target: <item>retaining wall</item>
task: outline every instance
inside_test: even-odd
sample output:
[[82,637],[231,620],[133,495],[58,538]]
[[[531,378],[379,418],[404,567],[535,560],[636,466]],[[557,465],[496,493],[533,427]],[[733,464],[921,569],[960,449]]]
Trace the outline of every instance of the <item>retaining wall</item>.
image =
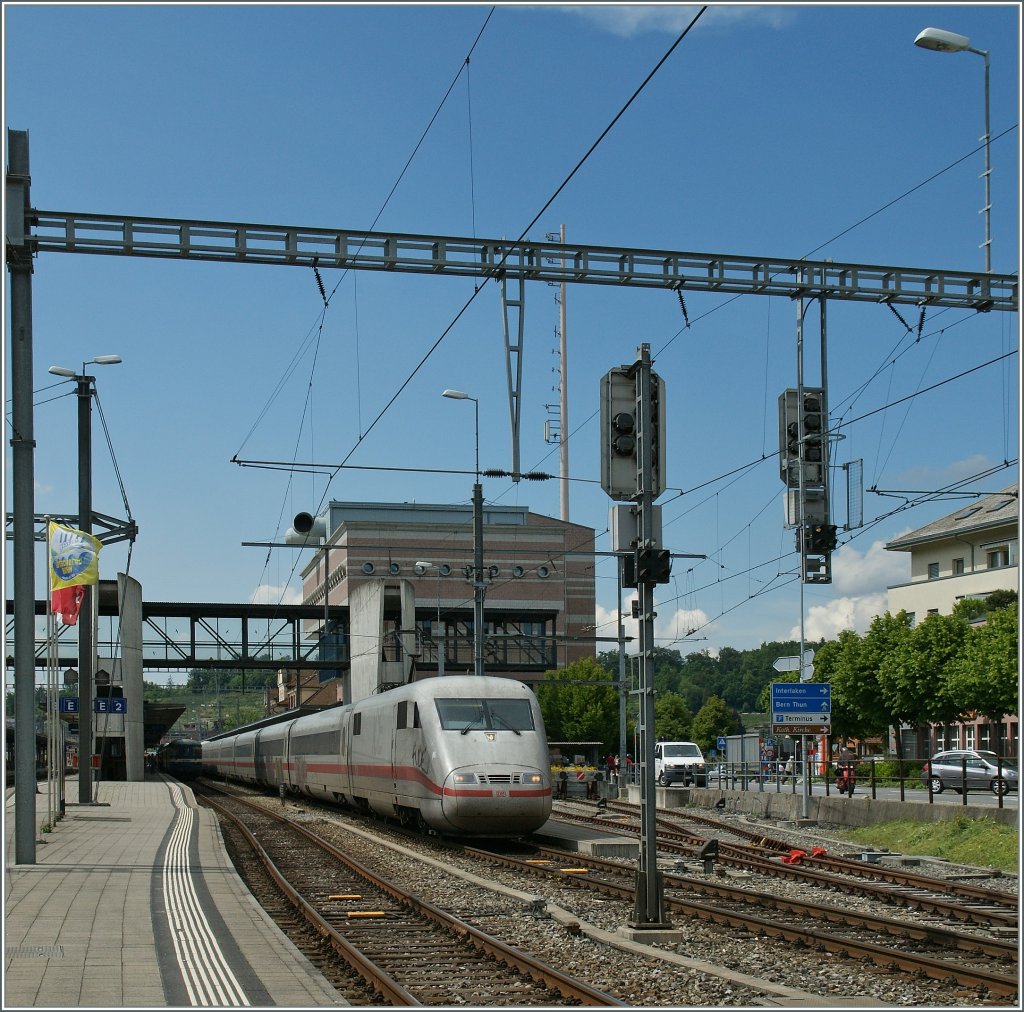
[[[1019,828],[1019,808],[959,804],[946,801],[929,804],[923,801],[873,800],[869,795],[855,793],[853,798],[837,795],[828,797],[812,795],[808,799],[808,819],[817,823],[853,827],[871,825],[882,821],[913,820],[935,822],[959,818],[984,819]],[[712,809],[719,800],[724,798],[727,812],[737,812],[775,821],[796,821],[803,818],[802,798],[800,793],[750,790],[745,791],[691,788],[656,788],[656,805],[665,808],[693,806]],[[627,786],[629,800],[639,804],[639,786]]]

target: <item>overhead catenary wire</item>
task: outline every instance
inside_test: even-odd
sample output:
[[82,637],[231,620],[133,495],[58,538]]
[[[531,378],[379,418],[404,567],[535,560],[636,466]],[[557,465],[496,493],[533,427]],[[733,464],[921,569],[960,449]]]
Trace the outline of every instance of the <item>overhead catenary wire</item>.
[[[523,230],[515,243],[521,242],[541,217],[571,181],[609,133],[643,91],[707,9],[706,4],[695,15],[688,25],[678,36],[666,52],[579,160],[573,168]],[[339,465],[344,466],[393,405],[465,314],[483,289],[483,286],[477,286],[469,297],[381,410],[368,427],[359,437]],[[326,487],[317,507],[317,513],[327,499],[335,473],[329,479]],[[507,250],[496,267],[496,278],[509,254]],[[297,566],[297,561],[292,568],[292,574]],[[455,82],[453,81],[446,98]],[[391,192],[398,186],[397,181]],[[337,289],[337,284],[331,294]]]
[[[918,321],[917,333],[917,337],[919,341],[921,337],[921,332],[923,328],[923,319],[922,319]],[[880,213],[881,210],[885,210],[882,208],[867,217],[868,218],[861,219],[861,222],[859,222],[852,226],[850,226],[850,229],[845,230],[848,231],[853,228],[856,227],[856,224],[860,224],[867,220],[875,214]],[[922,184],[918,184],[918,186],[909,191],[906,192],[909,193],[913,192],[913,189],[917,189],[921,186],[925,184],[923,182]],[[897,198],[895,199],[897,200],[891,201],[888,205],[884,205],[887,207],[894,203],[898,200],[903,198]],[[929,178],[932,179],[937,178],[938,175],[941,175],[941,172]],[[909,331],[910,333],[911,329],[910,327],[906,325],[906,321],[903,321],[904,325],[907,326],[908,333]],[[846,233],[839,233],[839,236],[833,237],[836,238]],[[762,453],[762,459],[768,459],[766,458],[765,458]],[[365,434],[361,434],[360,440],[361,440],[363,435],[365,435]],[[901,403],[898,401],[896,401],[892,403]],[[962,161],[964,159],[961,159],[957,161]],[[958,163],[956,162],[952,163],[954,164],[954,165]],[[574,479],[577,480],[584,480],[582,479]],[[968,157],[969,156],[964,156],[964,158]],[[924,181],[927,182],[931,180],[929,180]],[[901,196],[905,196],[907,194],[905,194]],[[689,323],[688,319],[686,323]],[[830,242],[834,240],[829,240]],[[375,421],[374,425],[375,423],[376,425],[376,419]],[[369,431],[368,429],[366,435]],[[865,417],[867,416],[863,416],[861,417]],[[947,170],[942,170],[945,171]],[[325,495],[326,497],[326,492]]]

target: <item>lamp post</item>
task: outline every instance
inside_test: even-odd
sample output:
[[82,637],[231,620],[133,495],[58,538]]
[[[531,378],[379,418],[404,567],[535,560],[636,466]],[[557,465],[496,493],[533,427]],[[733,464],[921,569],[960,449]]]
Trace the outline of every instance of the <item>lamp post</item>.
[[[93,730],[92,710],[93,706],[93,675],[95,647],[93,633],[93,619],[94,605],[92,585],[85,585],[82,603],[79,632],[79,804],[86,805],[92,804],[92,770],[91,766]],[[51,366],[48,370],[51,374],[74,379],[77,385],[78,407],[78,475],[79,497],[78,517],[79,529],[87,533],[92,532],[92,465],[91,406],[96,377],[84,374],[88,364],[110,365],[122,362],[119,355],[102,355],[83,363],[81,373],[59,366]]]
[[473,400],[475,408],[476,450],[475,459],[475,473],[476,479],[473,488],[474,548],[474,673],[481,677],[484,673],[483,641],[484,635],[484,600],[485,588],[483,566],[483,504],[479,462],[479,401],[465,392],[446,388],[442,393],[443,397],[459,400]]
[[928,50],[947,53],[968,52],[982,56],[984,60],[984,105],[985,127],[983,139],[984,143],[985,165],[984,175],[985,185],[985,203],[982,210],[985,217],[985,273],[991,273],[991,237],[990,222],[991,200],[990,181],[991,175],[990,152],[990,71],[989,52],[971,47],[969,37],[940,29],[930,27],[922,30],[914,40],[915,45]]

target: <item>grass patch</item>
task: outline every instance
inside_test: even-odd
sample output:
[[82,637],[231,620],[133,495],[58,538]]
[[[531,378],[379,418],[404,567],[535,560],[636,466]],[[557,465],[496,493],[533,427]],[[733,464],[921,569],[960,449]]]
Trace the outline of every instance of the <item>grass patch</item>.
[[1019,829],[985,819],[972,819],[960,816],[953,819],[935,822],[895,821],[849,830],[843,830],[835,834],[851,842],[911,855],[929,855],[961,864],[998,869],[1004,872],[1018,872],[1020,859]]

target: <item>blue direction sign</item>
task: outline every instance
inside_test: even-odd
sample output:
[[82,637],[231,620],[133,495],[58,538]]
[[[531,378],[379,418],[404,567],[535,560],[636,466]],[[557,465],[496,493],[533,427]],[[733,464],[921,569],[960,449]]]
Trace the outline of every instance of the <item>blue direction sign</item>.
[[59,712],[64,713],[79,713],[79,701],[78,697],[63,696],[59,698]]
[[816,733],[830,730],[831,721],[831,686],[827,683],[771,683],[771,717],[773,727],[791,733]]
[[727,741],[725,736],[717,736],[717,746],[718,750],[725,754],[727,746]]
[[99,713],[123,714],[127,713],[127,701],[122,697],[98,697],[94,699],[94,712]]

